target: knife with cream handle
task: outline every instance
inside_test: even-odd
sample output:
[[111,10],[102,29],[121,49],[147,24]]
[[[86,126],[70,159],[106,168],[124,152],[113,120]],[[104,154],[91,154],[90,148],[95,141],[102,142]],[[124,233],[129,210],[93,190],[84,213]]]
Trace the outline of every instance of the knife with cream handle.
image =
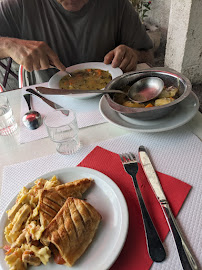
[[151,162],[151,161],[144,147],[145,146],[140,146],[139,149],[139,156],[141,164],[149,182],[161,206],[169,226],[174,238],[183,269],[186,270],[198,270],[198,268],[194,259],[183,237],[179,227],[173,214],[170,207],[162,188],[160,182]]

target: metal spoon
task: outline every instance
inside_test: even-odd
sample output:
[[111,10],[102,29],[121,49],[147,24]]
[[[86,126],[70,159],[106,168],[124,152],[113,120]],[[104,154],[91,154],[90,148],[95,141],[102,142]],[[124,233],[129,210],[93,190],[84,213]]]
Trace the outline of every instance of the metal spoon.
[[[66,70],[64,72],[71,77],[72,77],[72,74]],[[50,65],[50,68],[53,68],[59,70],[56,66],[52,65]]]
[[146,77],[144,78],[139,80],[133,84],[130,88],[128,92],[128,96],[134,101],[138,103],[146,102],[155,98],[161,93],[164,87],[164,83],[163,80],[157,77]]
[[42,87],[36,87],[36,90],[42,94],[51,95],[61,95],[76,94],[97,93],[103,94],[112,93],[124,94],[125,95],[133,102],[140,103],[148,101],[155,98],[156,97],[160,94],[163,89],[164,85],[164,83],[160,78],[156,77],[147,77],[142,79],[141,79],[136,82],[129,88],[128,92],[125,92],[121,90],[110,89],[98,90],[88,90],[72,89],[68,90],[64,89],[57,89]]
[[42,118],[39,112],[35,111],[34,112],[31,108],[31,94],[25,94],[24,97],[27,103],[29,109],[29,113],[28,111],[23,117],[22,120],[24,125],[28,128],[33,130],[38,128],[42,123]]

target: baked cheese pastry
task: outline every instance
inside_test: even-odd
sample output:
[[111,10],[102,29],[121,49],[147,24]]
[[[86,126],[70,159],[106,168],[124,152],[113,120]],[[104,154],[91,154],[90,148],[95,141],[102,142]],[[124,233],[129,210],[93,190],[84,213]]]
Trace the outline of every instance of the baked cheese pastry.
[[56,247],[64,261],[67,266],[72,266],[80,257],[85,251],[93,239],[97,230],[99,224],[101,220],[101,216],[94,207],[85,201],[75,198],[69,197],[63,206],[58,213],[50,223],[45,230],[41,238],[41,242],[45,245],[50,246],[48,245],[52,244]]
[[65,184],[59,185],[55,187],[47,189],[42,190],[42,191],[39,197],[39,203],[40,221],[44,228],[48,225],[62,207],[68,197],[82,198],[82,194],[90,187],[93,181],[92,179],[84,178],[82,179],[76,180],[72,182],[69,182]]

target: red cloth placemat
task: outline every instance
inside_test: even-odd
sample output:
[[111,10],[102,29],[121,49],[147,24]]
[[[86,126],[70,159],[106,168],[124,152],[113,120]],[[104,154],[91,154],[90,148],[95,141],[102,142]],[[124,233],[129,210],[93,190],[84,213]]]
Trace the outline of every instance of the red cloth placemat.
[[[109,270],[148,270],[151,266],[153,262],[150,258],[147,251],[146,242],[141,212],[136,194],[131,177],[125,172],[118,154],[111,152],[100,147],[95,147],[78,166],[91,168],[101,172],[113,180],[121,190],[126,200],[129,213],[129,228],[127,238],[124,246],[117,260]],[[169,231],[168,226],[161,208],[152,190],[140,165],[138,170],[137,179],[147,208],[161,239],[164,240]],[[177,215],[183,203],[191,188],[191,186],[173,177],[157,172],[157,174],[174,215]]]

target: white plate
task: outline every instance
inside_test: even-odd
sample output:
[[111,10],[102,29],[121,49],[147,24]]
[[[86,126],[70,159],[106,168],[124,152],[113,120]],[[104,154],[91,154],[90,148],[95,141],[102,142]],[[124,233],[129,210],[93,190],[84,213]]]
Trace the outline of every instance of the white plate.
[[140,132],[160,132],[170,130],[182,126],[193,118],[197,112],[199,108],[199,102],[197,97],[192,91],[191,94],[184,100],[178,104],[175,110],[163,118],[152,120],[147,121],[143,120],[139,120],[132,118],[126,116],[113,110],[109,105],[106,100],[104,96],[101,98],[99,106],[101,113],[105,119],[114,124],[120,127],[130,130]]
[[[84,194],[84,198],[96,208],[103,217],[94,240],[87,250],[75,264],[74,266],[70,268],[66,266],[58,265],[53,262],[49,262],[46,266],[42,265],[35,267],[29,266],[28,269],[36,270],[49,269],[60,270],[64,269],[85,270],[102,270],[110,268],[118,256],[125,242],[128,230],[128,211],[126,202],[124,197],[117,185],[107,176],[95,170],[82,167],[77,167],[73,168],[66,168],[48,173],[40,177],[47,179],[49,179],[55,174],[63,183],[86,177],[89,178],[93,178],[95,182],[91,188]],[[4,228],[7,223],[7,215],[5,211],[0,221],[0,246],[5,245],[4,234]],[[0,269],[4,270],[8,270],[9,268],[4,260],[4,251],[0,248]],[[9,209],[14,205],[16,196],[9,204],[5,210]],[[26,186],[29,188],[34,185],[34,181]]]
[[[71,66],[65,69],[69,72],[72,72],[76,70],[85,69],[101,69],[107,71],[111,74],[112,78],[113,79],[123,74],[122,70],[119,68],[114,68],[110,65],[107,65],[102,62],[90,62],[86,63],[83,63]],[[48,83],[48,87],[51,88],[59,88],[59,81],[67,74],[63,71],[59,71],[59,72],[53,75],[50,79]],[[84,99],[91,98],[95,96],[99,95],[99,93],[95,93],[93,94],[80,94],[68,95],[68,97],[71,97],[80,99]]]

